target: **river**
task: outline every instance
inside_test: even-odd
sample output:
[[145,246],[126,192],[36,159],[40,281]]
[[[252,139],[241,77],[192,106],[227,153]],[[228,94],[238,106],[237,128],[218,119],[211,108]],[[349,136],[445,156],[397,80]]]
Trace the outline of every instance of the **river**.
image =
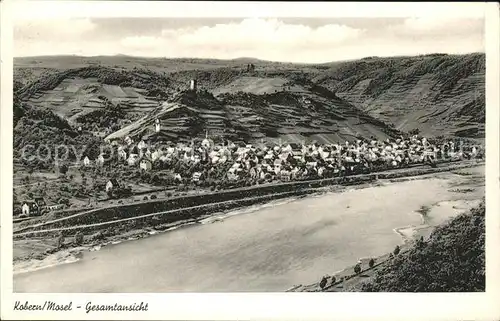
[[[294,285],[316,282],[323,274],[331,274],[357,262],[359,258],[377,256],[388,252],[403,241],[395,229],[423,224],[422,217],[417,211],[423,206],[431,207],[427,224],[436,225],[476,203],[484,194],[484,167],[464,170],[481,175],[458,175],[450,173],[442,173],[426,179],[416,179],[400,182],[385,182],[380,186],[349,188],[341,193],[329,193],[297,199],[282,200],[272,206],[262,206],[230,213],[220,219],[186,227],[142,239],[104,247],[99,251],[85,252],[83,258],[76,262],[15,275],[13,288],[17,292],[243,292],[284,291]],[[456,192],[457,188],[472,188],[470,192]]]

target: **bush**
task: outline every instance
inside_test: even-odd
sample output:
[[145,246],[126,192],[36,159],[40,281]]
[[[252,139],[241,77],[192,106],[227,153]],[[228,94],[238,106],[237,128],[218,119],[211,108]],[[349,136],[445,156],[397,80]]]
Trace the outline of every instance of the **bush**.
[[61,248],[64,245],[65,239],[64,235],[62,233],[58,236],[57,241],[57,248]]
[[81,245],[82,244],[84,240],[84,236],[82,232],[80,231],[75,234],[75,242],[77,245]]
[[369,267],[372,268],[373,268],[373,267],[375,263],[374,259],[372,257],[369,261]]
[[320,288],[323,289],[326,287],[327,283],[327,277],[324,276],[321,280],[319,284]]
[[401,246],[397,245],[394,250],[394,252],[393,250],[394,255],[398,255],[400,252],[400,247]]
[[361,272],[361,267],[359,263],[354,267],[354,271],[357,275],[358,274]]
[[157,199],[157,196],[154,194],[150,196],[150,199]]
[[336,280],[336,278],[337,277],[333,276],[331,278],[331,283],[332,285],[335,284]]
[[148,196],[144,196],[143,200],[145,201],[148,200]]

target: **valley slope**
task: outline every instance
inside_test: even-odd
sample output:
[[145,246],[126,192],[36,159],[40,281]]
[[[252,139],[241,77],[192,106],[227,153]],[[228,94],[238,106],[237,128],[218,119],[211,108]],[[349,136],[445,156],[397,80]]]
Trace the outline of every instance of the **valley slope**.
[[[228,138],[255,141],[280,138],[293,141],[312,140],[327,142],[373,136],[383,139],[400,131],[418,130],[426,136],[455,136],[484,138],[485,102],[484,54],[454,55],[437,54],[416,57],[370,58],[352,61],[312,65],[272,62],[246,58],[229,60],[143,58],[123,56],[82,57],[72,56],[15,58],[15,95],[23,104],[48,110],[61,117],[74,127],[79,126],[111,139],[126,135],[160,137],[168,139],[188,139],[193,136],[220,135]],[[195,95],[188,90],[189,79],[198,79],[199,92]],[[155,133],[153,123],[157,118],[161,123],[161,133]],[[121,111],[110,118],[106,110],[117,107]],[[247,71],[247,63],[255,64],[255,70]],[[114,121],[103,121],[107,117]]]

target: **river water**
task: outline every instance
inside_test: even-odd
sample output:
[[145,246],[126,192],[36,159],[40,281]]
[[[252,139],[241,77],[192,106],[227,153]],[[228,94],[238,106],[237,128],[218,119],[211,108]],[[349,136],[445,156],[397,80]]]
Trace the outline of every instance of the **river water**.
[[438,207],[444,203],[443,210],[430,212],[428,224],[438,224],[458,213],[457,206],[448,206],[448,211],[446,205],[465,198],[478,199],[484,195],[484,182],[475,183],[474,191],[467,194],[454,192],[452,186],[471,178],[448,173],[443,173],[432,178],[389,183],[377,187],[353,188],[341,193],[330,193],[293,200],[280,201],[272,206],[264,206],[232,213],[221,220],[213,220],[142,239],[104,247],[99,251],[85,253],[82,259],[74,263],[60,265],[32,272],[17,274],[14,278],[14,291],[19,292],[224,292],[283,291],[297,284],[315,283],[323,274],[331,274],[357,262],[359,258],[377,256],[392,250],[395,246],[402,243],[402,238],[394,229],[422,225],[422,217],[416,212],[422,205]]

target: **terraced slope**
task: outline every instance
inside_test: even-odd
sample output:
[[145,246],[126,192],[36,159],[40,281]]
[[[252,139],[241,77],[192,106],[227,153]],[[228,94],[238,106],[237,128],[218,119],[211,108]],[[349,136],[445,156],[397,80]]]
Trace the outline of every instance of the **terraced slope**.
[[[192,137],[203,137],[207,131],[213,138],[219,136],[231,139],[258,142],[262,140],[279,140],[297,142],[303,141],[336,142],[363,137],[375,136],[384,139],[398,132],[328,92],[313,88],[303,88],[304,93],[298,93],[281,91],[275,93],[259,95],[250,93],[222,94],[217,97],[206,91],[195,92],[189,91],[182,92],[167,102],[160,108],[148,114],[138,121],[106,137],[107,141],[129,136],[136,139],[160,137],[172,140],[186,140]],[[159,134],[155,132],[154,128],[157,118],[161,125]]]
[[81,68],[43,74],[42,76],[20,88],[16,93],[23,102],[37,107],[49,109],[60,116],[75,122],[81,116],[110,105],[118,105],[126,112],[133,113],[150,111],[160,106],[160,102],[173,92],[171,88],[172,82],[168,80],[162,75],[147,70],[119,71],[110,68],[94,67]]
[[417,128],[428,135],[452,135],[474,137],[484,136],[485,84],[485,54],[471,54],[469,55],[432,55],[416,57],[374,58],[336,64],[325,71],[314,76],[312,80],[334,91],[337,95],[381,120],[392,123],[399,129],[405,131]]
[[[427,56],[382,58],[372,57],[360,60],[313,65],[293,64],[262,61],[246,58],[231,60],[144,58],[126,56],[104,57],[35,57],[15,59],[15,89],[22,101],[35,107],[46,108],[76,124],[81,117],[96,110],[118,105],[129,115],[135,115],[133,120],[162,109],[165,103],[176,103],[173,97],[187,88],[190,79],[198,79],[199,89],[211,91],[218,100],[224,101],[218,113],[205,114],[198,109],[196,101],[194,105],[184,104],[199,113],[200,132],[221,130],[227,135],[238,133],[254,139],[288,137],[315,137],[320,140],[361,135],[383,136],[382,121],[402,131],[417,129],[426,136],[444,135],[483,138],[484,134],[485,108],[485,71],[484,54],[454,55],[435,54]],[[199,123],[183,122],[181,116],[175,116],[161,127],[175,128],[171,132],[192,130]],[[310,89],[315,85],[328,90],[325,95]],[[255,71],[246,71],[247,62],[255,63]],[[260,101],[263,105],[258,108],[244,99]],[[371,116],[369,120],[357,121],[359,112],[362,117]],[[345,118],[353,109],[355,116]],[[218,104],[214,101],[209,106]]]

